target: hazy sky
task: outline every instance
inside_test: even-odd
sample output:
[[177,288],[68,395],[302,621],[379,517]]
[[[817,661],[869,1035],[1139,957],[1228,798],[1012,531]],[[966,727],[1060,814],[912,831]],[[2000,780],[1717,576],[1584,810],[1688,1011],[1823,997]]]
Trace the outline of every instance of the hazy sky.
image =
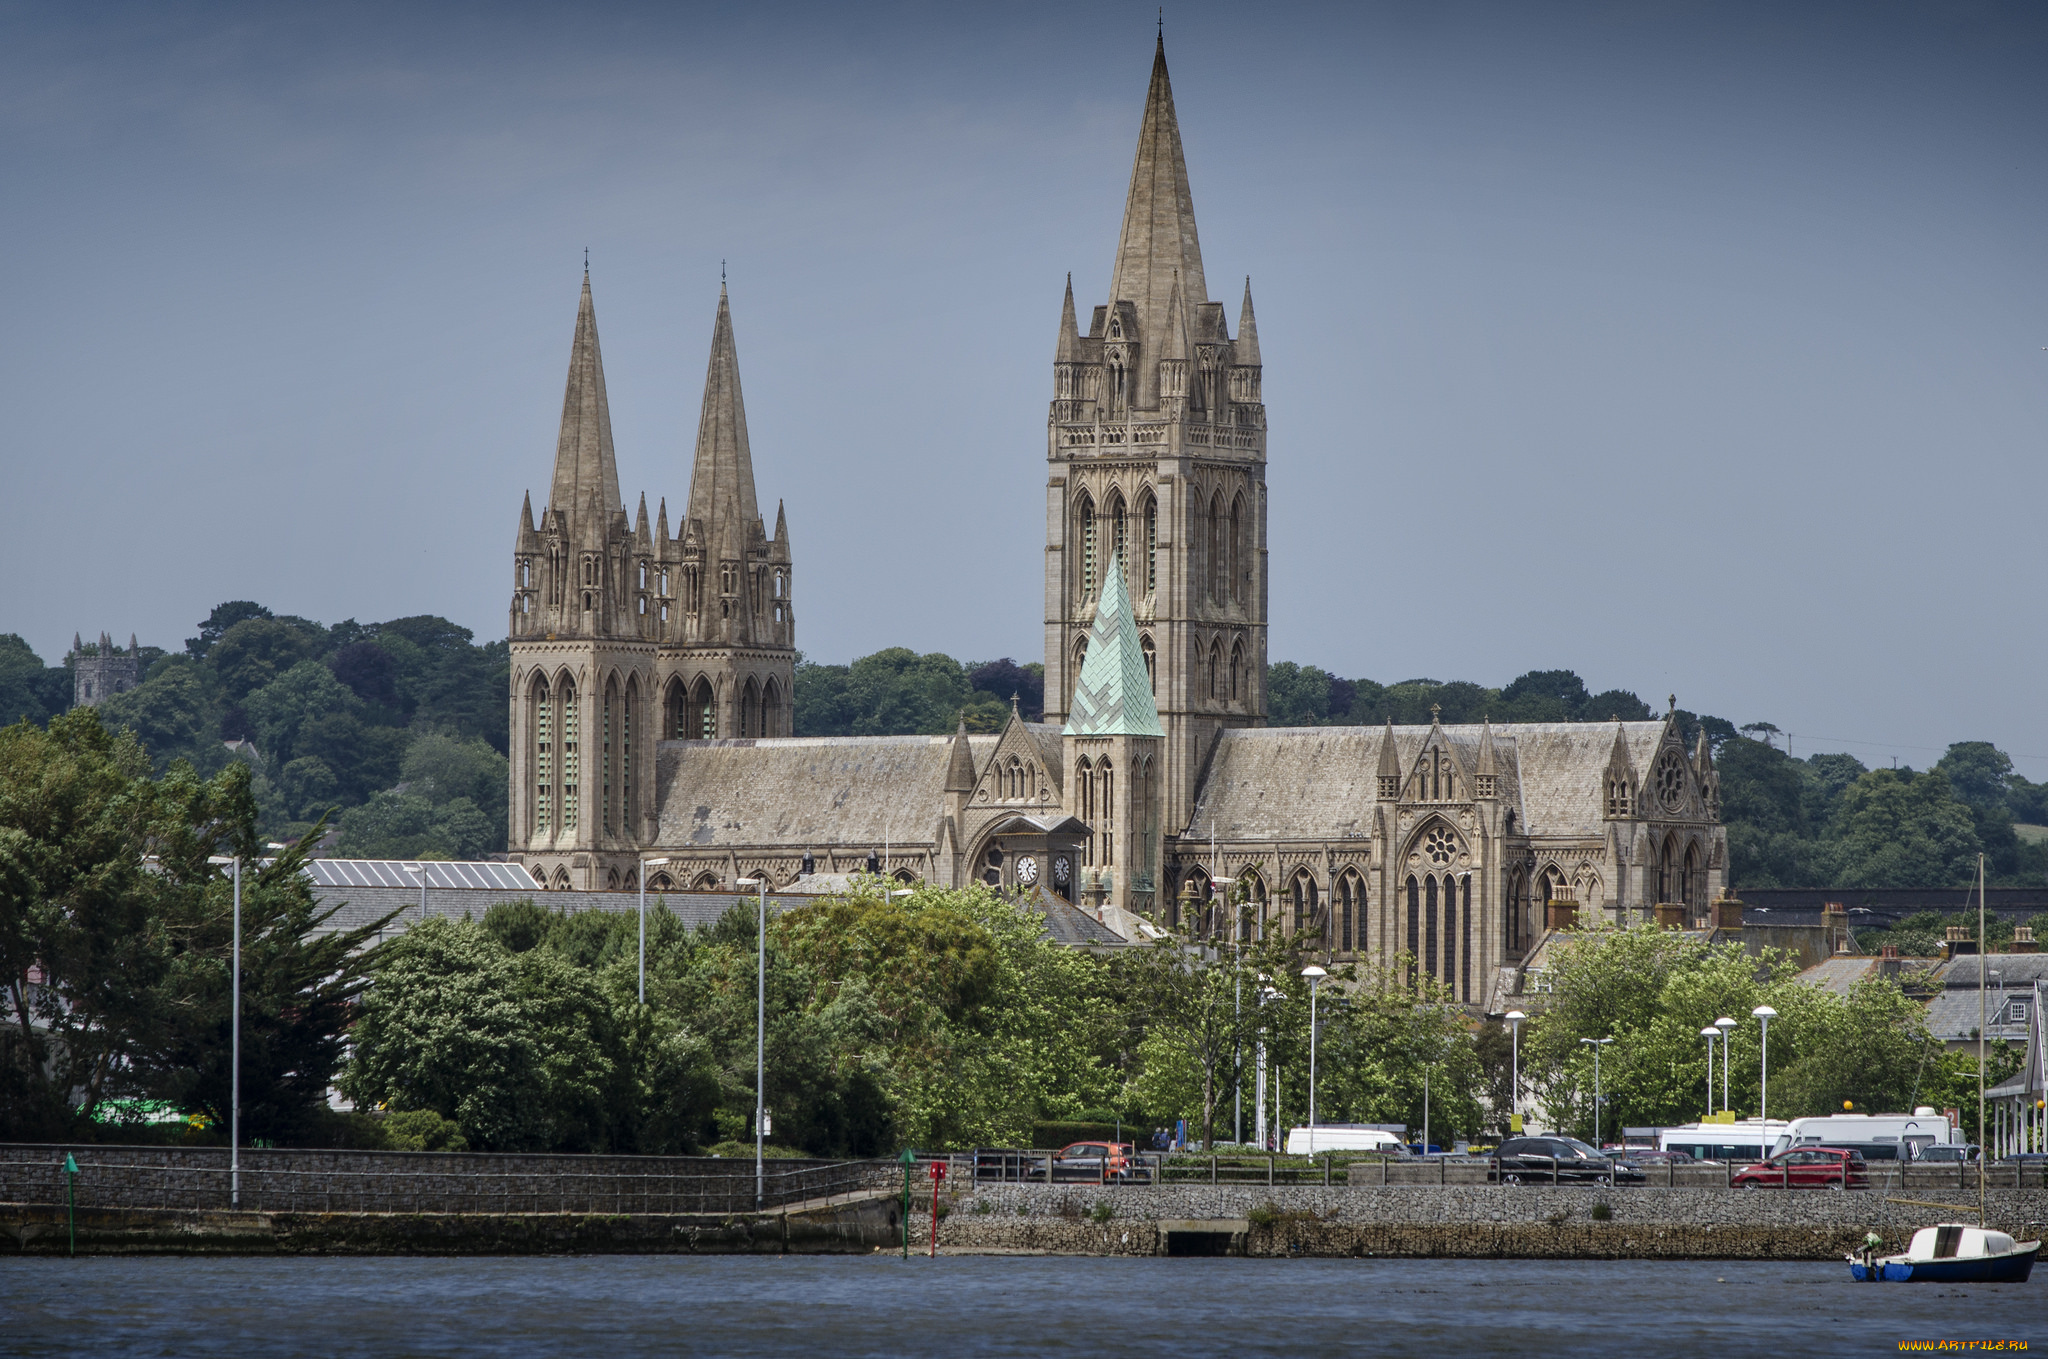
[[[6,494],[1,622],[55,661],[76,629],[177,647],[216,601],[245,597],[329,622],[433,612],[501,637],[521,493],[545,499],[585,246],[589,250],[624,491],[683,501],[721,262],[727,261],[760,497],[788,503],[803,651],[837,661],[885,646],[1039,658],[1045,421],[1063,275],[1085,309],[1104,297],[1152,51],[1155,5],[178,5],[0,4],[0,445]],[[1516,4],[1171,5],[1166,38],[1209,278],[1231,314],[1245,273],[1257,295],[1270,425],[1272,655],[1378,679],[1505,680],[1536,666],[1796,733],[1793,746],[1924,765],[1950,740],[1992,739],[2048,778],[2041,514],[2048,482],[2048,10],[2037,4]]]

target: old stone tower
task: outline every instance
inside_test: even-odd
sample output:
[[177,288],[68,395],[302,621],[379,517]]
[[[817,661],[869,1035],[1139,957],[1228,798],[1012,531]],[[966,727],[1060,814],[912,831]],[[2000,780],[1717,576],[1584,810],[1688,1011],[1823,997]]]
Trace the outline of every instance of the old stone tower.
[[771,540],[758,513],[728,298],[721,286],[686,510],[672,537],[664,498],[651,528],[644,494],[630,523],[621,498],[591,288],[586,271],[578,312],[549,501],[537,523],[528,496],[517,533],[510,621],[512,664],[510,846],[542,882],[555,887],[600,888],[634,886],[639,848],[655,837],[655,743],[663,739],[787,736],[794,661],[791,556],[782,511]]
[[1264,724],[1267,633],[1265,423],[1258,342],[1248,279],[1235,338],[1228,331],[1223,305],[1209,298],[1162,40],[1154,59],[1108,301],[1094,308],[1088,334],[1079,334],[1070,278],[1054,356],[1054,393],[1049,417],[1045,642],[1047,721],[1066,721],[1112,558],[1121,569],[1163,733],[1158,772],[1159,825],[1186,827],[1204,764],[1221,730]]
[[96,647],[90,654],[78,634],[74,633],[74,644],[69,658],[74,671],[74,706],[91,707],[112,696],[135,688],[140,682],[140,649],[133,634],[126,652],[118,650],[108,633],[102,632]]

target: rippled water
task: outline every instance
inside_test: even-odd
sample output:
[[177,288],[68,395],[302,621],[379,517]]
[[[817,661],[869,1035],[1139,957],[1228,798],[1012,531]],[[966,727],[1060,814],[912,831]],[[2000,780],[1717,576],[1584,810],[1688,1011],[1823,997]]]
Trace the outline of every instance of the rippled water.
[[2042,1281],[2007,1286],[1851,1285],[1842,1265],[1805,1264],[1045,1258],[871,1256],[277,1259],[110,1258],[0,1261],[0,1353],[159,1355],[630,1355],[1175,1354],[1246,1353],[1420,1355],[1668,1354],[1785,1355],[1897,1354],[1900,1340],[2048,1340],[2048,1289]]

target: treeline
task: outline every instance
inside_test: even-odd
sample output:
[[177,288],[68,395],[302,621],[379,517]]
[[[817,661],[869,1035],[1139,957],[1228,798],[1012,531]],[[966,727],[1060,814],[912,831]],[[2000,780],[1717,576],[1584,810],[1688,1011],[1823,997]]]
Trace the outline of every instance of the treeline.
[[906,648],[889,648],[843,665],[821,664],[799,659],[794,676],[794,729],[798,736],[860,736],[952,733],[963,716],[971,732],[998,732],[1009,717],[1013,696],[1025,720],[1041,721],[1044,709],[1044,671],[1040,663],[1020,665],[1009,659],[964,664],[942,653],[918,654]]
[[[248,764],[262,834],[292,840],[326,816],[339,827],[339,852],[367,857],[470,858],[505,849],[509,651],[503,640],[476,646],[470,631],[437,616],[418,616],[365,625],[350,619],[330,627],[245,600],[218,605],[179,654],[144,647],[141,685],[98,705],[104,724],[134,733],[159,773],[182,761],[204,778],[237,761]],[[0,639],[0,659],[13,658],[9,695],[41,683],[47,699],[58,697],[55,679],[32,679],[33,654],[18,638]],[[16,701],[6,715],[41,722],[70,704],[69,668],[42,667],[44,676],[63,675],[62,706],[37,712]]]

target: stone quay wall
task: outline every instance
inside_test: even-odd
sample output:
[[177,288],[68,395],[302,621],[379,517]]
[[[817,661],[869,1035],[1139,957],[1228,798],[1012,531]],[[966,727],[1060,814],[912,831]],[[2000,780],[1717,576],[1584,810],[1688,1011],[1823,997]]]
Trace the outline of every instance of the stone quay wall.
[[[242,1211],[302,1213],[693,1214],[751,1213],[757,1207],[752,1159],[271,1149],[244,1149],[240,1152],[239,1207]],[[231,1207],[231,1158],[227,1149],[102,1145],[0,1144],[0,1203],[64,1206],[69,1193],[79,1208],[225,1210]],[[862,1194],[888,1180],[894,1168],[886,1163],[772,1159],[765,1166],[763,1207]],[[62,1168],[68,1153],[80,1168],[73,1182]]]
[[[1947,1208],[1891,1203],[1883,1193],[1829,1190],[1705,1192],[1693,1190],[1559,1186],[1358,1186],[1168,1185],[1163,1187],[989,1184],[956,1194],[941,1217],[940,1246],[957,1251],[1151,1255],[1201,1253],[1262,1255],[1520,1258],[1835,1259],[1861,1246],[1866,1232],[1878,1232],[1889,1249],[1901,1249],[1917,1227],[1967,1217]],[[1992,1190],[1986,1201],[1994,1225],[2031,1240],[2048,1227],[2048,1190]],[[929,1212],[913,1209],[912,1240],[929,1233]]]

